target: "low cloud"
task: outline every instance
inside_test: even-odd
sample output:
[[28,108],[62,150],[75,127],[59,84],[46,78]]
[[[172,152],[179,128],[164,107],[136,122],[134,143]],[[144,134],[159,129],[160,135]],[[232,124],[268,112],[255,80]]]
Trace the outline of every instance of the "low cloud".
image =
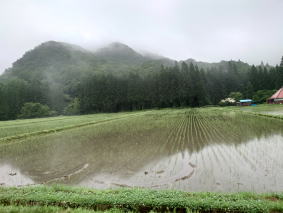
[[188,0],[123,0],[119,1],[111,0],[100,1],[96,0],[51,0],[47,1],[29,0],[0,1],[0,48],[0,74],[16,60],[22,56],[24,52],[36,46],[45,41],[54,40],[73,43],[89,49],[94,49],[109,42],[116,41],[123,42],[134,48],[146,50],[178,60],[190,58],[210,62],[222,60],[239,59],[252,64],[258,64],[263,61],[274,65],[278,64],[283,53],[282,45],[283,41],[282,14],[283,0],[235,0],[231,1],[221,0],[202,0],[198,1]]

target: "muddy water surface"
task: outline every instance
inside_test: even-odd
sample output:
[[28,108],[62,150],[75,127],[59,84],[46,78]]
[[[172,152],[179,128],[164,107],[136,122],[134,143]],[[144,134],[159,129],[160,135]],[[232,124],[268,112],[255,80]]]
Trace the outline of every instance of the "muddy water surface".
[[105,123],[98,126],[81,128],[63,132],[0,145],[0,185],[13,186],[35,184],[51,184],[55,183],[84,186],[99,188],[134,187],[134,186],[160,189],[179,189],[189,191],[221,191],[225,192],[248,191],[262,192],[283,191],[283,124],[281,120],[252,116],[246,114],[222,112],[209,113],[193,110],[188,110],[173,114],[168,113],[150,114],[141,118],[132,118],[127,120]]

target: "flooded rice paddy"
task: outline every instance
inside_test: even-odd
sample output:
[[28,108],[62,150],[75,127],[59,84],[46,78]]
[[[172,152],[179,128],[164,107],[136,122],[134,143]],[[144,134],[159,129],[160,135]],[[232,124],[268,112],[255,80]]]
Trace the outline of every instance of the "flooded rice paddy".
[[178,189],[188,191],[210,191],[233,192],[242,191],[265,192],[283,191],[283,120],[214,109],[201,109],[195,110],[187,109],[185,110],[170,110],[150,111],[139,116],[125,118],[64,131],[0,144],[0,185],[9,186],[14,186],[34,184],[63,184],[103,188],[128,187],[144,187],[158,189]]

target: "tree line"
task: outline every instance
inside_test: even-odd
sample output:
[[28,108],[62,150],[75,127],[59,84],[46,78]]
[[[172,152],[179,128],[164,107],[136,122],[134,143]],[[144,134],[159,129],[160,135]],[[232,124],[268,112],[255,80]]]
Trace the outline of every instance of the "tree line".
[[[83,114],[101,112],[112,112],[171,107],[195,107],[218,104],[221,99],[228,97],[231,92],[239,92],[246,98],[260,97],[256,98],[259,102],[263,102],[267,96],[271,94],[275,89],[279,89],[283,84],[283,66],[278,66],[270,68],[263,66],[251,66],[249,70],[244,72],[238,68],[237,63],[230,61],[226,69],[214,68],[204,70],[195,65],[182,62],[170,67],[161,66],[159,70],[143,75],[137,72],[131,72],[123,75],[105,74],[90,74],[68,87],[65,85],[48,84],[47,81],[41,80],[26,81],[22,79],[12,77],[5,79],[0,82],[0,120],[4,120],[15,119],[21,117],[25,117],[26,112],[31,118],[33,114],[29,111],[35,110],[34,103],[39,103],[44,106],[44,116],[48,115],[47,110],[50,109],[50,115],[61,114]],[[36,104],[36,110],[40,106]]]
[[[213,69],[205,71],[192,64],[188,65],[184,62],[173,67],[163,67],[158,71],[146,76],[141,76],[137,74],[130,74],[126,76],[119,77],[115,77],[111,75],[93,76],[82,81],[79,87],[78,94],[81,113],[98,112],[115,112],[123,110],[136,110],[152,108],[179,107],[197,107],[207,105],[217,105],[221,99],[229,96],[233,92],[240,92],[243,98],[252,98],[261,93],[266,96],[264,100],[274,92],[274,90],[280,88],[283,84],[283,72],[282,67],[277,67],[269,69],[265,67],[258,67],[252,66],[248,72],[243,72],[239,71],[235,63],[229,61],[228,69],[224,70],[218,69]],[[255,101],[263,102],[259,97]]]

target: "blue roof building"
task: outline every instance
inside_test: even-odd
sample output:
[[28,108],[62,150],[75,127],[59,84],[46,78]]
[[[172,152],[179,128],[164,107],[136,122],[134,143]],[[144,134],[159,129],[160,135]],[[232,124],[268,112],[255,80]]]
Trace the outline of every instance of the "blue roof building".
[[240,103],[245,103],[252,102],[252,99],[244,99],[240,100]]
[[252,101],[253,103],[252,99],[243,99],[239,101],[239,105],[242,106],[248,106],[252,105]]

